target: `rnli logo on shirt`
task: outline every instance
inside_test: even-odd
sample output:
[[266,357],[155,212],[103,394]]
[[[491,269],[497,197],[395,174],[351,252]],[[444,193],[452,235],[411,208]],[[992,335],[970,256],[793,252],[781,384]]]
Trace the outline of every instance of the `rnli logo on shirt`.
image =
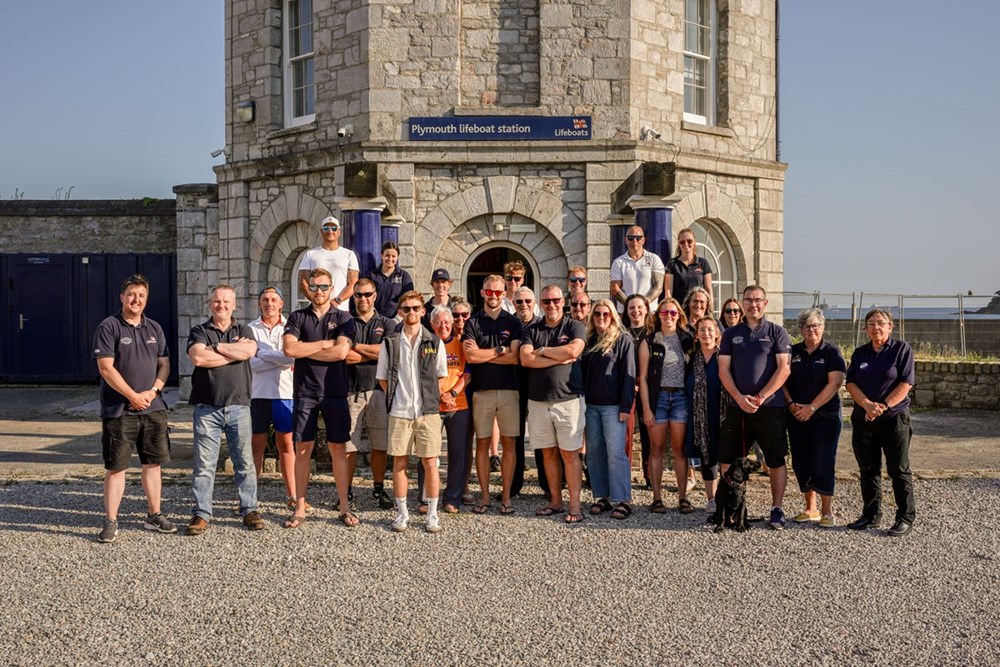
[[866,362],[862,362],[859,367],[859,370],[863,370],[867,368],[869,364]]
[[771,337],[765,335],[758,339],[761,342],[772,342],[772,341]]
[[825,359],[821,359],[823,358],[816,360],[814,363],[818,365],[824,365],[825,363]]
[[802,358],[798,355],[797,355],[792,358],[791,363],[798,363],[802,361]]
[[123,345],[128,345],[132,344],[133,341],[131,337],[122,337],[120,340],[120,344]]
[[384,333],[384,327],[379,326],[373,329],[373,332],[376,337],[382,337]]
[[158,342],[156,337],[155,336],[151,336],[147,339],[146,343],[149,344],[155,344]]
[[332,321],[328,322],[327,323],[327,327],[328,331],[333,331],[336,327],[336,323]]
[[563,334],[559,336],[558,340],[558,344],[560,345],[564,345],[568,343],[570,339],[568,335],[564,334]]
[[745,339],[741,336],[734,336],[732,340],[732,343],[736,345],[742,345]]
[[499,338],[502,343],[505,343],[510,340],[511,334],[509,330],[503,330],[499,332]]
[[437,351],[436,347],[429,343],[422,346],[420,355],[422,359],[432,355],[436,355]]

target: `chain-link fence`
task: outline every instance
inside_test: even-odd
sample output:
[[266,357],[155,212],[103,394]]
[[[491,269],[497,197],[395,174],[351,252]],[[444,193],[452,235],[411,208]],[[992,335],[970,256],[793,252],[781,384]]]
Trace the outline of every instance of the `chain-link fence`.
[[801,310],[811,307],[821,307],[826,317],[826,337],[848,351],[868,341],[864,331],[864,315],[877,306],[891,313],[895,321],[894,335],[908,342],[920,354],[926,356],[1000,357],[1000,292],[995,295],[909,295],[861,292],[843,293],[818,292],[784,292],[784,317],[789,331],[796,334],[795,319]]

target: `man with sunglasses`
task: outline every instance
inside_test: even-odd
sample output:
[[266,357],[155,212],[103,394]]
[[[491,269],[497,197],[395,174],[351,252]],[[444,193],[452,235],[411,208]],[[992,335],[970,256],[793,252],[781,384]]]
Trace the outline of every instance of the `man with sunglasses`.
[[296,507],[292,516],[284,524],[293,529],[306,520],[306,498],[310,474],[312,454],[319,416],[323,416],[339,500],[340,520],[346,527],[355,527],[360,522],[350,509],[349,498],[351,472],[347,454],[351,423],[347,396],[349,390],[346,360],[356,336],[355,322],[350,314],[331,305],[333,278],[326,269],[316,268],[308,272],[306,286],[311,306],[292,312],[287,320],[283,339],[285,354],[297,360],[293,369],[293,387],[294,399],[293,422],[296,457],[295,463]]
[[511,493],[516,463],[515,439],[520,433],[517,372],[518,350],[523,328],[519,319],[501,308],[501,301],[505,291],[505,279],[497,274],[485,277],[481,294],[484,299],[484,307],[469,320],[465,327],[462,338],[467,363],[471,368],[474,386],[473,403],[473,418],[476,435],[476,469],[481,488],[479,503],[473,507],[473,513],[484,514],[490,506],[489,486],[490,472],[489,450],[492,439],[493,425],[496,420],[500,433],[500,441],[503,448],[501,464],[501,514],[512,514],[516,511],[511,503]]
[[785,430],[785,406],[782,388],[790,374],[791,362],[791,342],[787,330],[765,318],[767,302],[765,289],[752,284],[743,290],[744,321],[723,331],[718,359],[720,380],[728,396],[728,408],[720,426],[718,461],[723,474],[734,460],[747,454],[751,444],[756,441],[763,452],[771,487],[772,505],[769,522],[771,529],[780,530],[786,526],[782,504],[787,479],[786,456],[788,447]]
[[[518,260],[512,260],[504,264],[504,276],[506,291],[501,302],[501,308],[505,311],[517,315],[517,309],[514,303],[514,295],[518,288],[525,286],[526,269],[522,261]],[[541,317],[541,311],[536,304],[534,313],[536,317]]]
[[583,520],[580,504],[582,481],[582,465],[579,453],[582,448],[585,420],[582,377],[578,360],[585,346],[586,330],[584,324],[564,315],[562,289],[556,285],[548,285],[542,291],[542,304],[546,316],[524,330],[520,350],[520,361],[528,370],[528,412],[527,421],[535,448],[542,449],[548,485],[550,502],[535,513],[539,516],[551,516],[565,512],[562,497],[562,479],[564,470],[569,494],[569,511],[565,523],[575,524]]
[[587,271],[585,267],[576,264],[568,269],[567,279],[568,297],[571,300],[573,296],[579,293],[586,292],[587,286]]
[[[373,498],[380,509],[387,510],[395,506],[392,498],[385,492],[384,483],[387,460],[388,438],[385,396],[375,377],[377,362],[382,341],[397,330],[395,321],[384,316],[375,309],[378,296],[374,281],[368,278],[362,278],[355,284],[354,299],[354,321],[356,333],[353,345],[346,358],[349,390],[348,397],[351,423],[350,440],[346,447],[352,480],[356,466],[357,452],[369,453],[373,482]],[[367,446],[362,438],[362,427],[367,433]]]
[[613,300],[617,302],[618,313],[624,313],[624,303],[631,294],[641,294],[647,298],[651,310],[656,309],[662,290],[665,272],[665,267],[660,257],[644,249],[644,231],[639,225],[628,227],[626,234],[627,251],[613,261],[610,272],[610,294]]
[[355,284],[359,276],[359,263],[356,254],[351,250],[340,245],[342,226],[339,220],[332,215],[323,219],[321,226],[322,244],[305,252],[299,269],[299,284],[302,294],[309,298],[308,287],[308,277],[311,270],[318,268],[324,269],[331,275],[333,282],[333,291],[330,300],[334,307],[344,311],[348,311]]
[[569,310],[569,314],[572,319],[582,322],[585,326],[591,311],[592,302],[589,296],[586,292],[578,292],[570,295]]
[[[525,456],[525,425],[527,414],[528,388],[527,369],[518,364],[517,369],[519,404],[520,431],[515,440],[516,461],[514,477],[512,483],[511,493],[512,497],[518,497],[523,487],[524,472],[527,467]],[[516,310],[516,314],[524,329],[542,318],[536,314],[538,307],[533,290],[524,286],[517,289],[514,294],[514,303]],[[535,458],[540,488],[547,494],[548,493],[541,450],[535,449]]]

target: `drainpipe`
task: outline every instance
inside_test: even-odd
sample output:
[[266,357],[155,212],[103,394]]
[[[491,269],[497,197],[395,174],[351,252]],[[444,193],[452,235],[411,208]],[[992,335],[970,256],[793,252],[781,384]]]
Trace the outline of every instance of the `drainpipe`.
[[774,105],[776,152],[775,157],[776,161],[780,163],[781,157],[780,125],[779,99],[780,81],[780,0],[775,0],[775,98]]

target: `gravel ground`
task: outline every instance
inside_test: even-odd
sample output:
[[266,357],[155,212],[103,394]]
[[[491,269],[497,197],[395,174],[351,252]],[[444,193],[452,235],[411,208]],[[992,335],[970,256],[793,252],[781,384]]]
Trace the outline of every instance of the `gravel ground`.
[[[443,516],[443,533],[427,535],[415,516],[409,532],[398,536],[388,529],[392,514],[374,509],[367,489],[360,490],[362,527],[350,531],[335,522],[333,485],[321,481],[310,499],[319,508],[306,524],[294,531],[280,528],[282,487],[270,480],[260,488],[268,530],[251,534],[239,525],[231,479],[219,476],[215,522],[201,538],[152,534],[140,529],[144,503],[138,483],[129,483],[118,541],[110,546],[96,543],[101,503],[100,481],[22,482],[0,486],[0,557],[5,585],[0,612],[0,665],[230,665],[234,664],[495,665],[945,665],[996,664],[1000,659],[997,589],[1000,585],[1000,548],[994,510],[1000,503],[998,480],[946,480],[917,482],[918,517],[914,532],[903,538],[792,525],[782,533],[756,527],[747,534],[712,534],[703,527],[704,513],[649,515],[649,492],[636,491],[637,512],[624,523],[597,516],[576,527],[532,516],[542,499],[532,494],[515,501],[518,513],[511,518],[497,514]],[[164,510],[180,523],[190,509],[188,481],[180,479],[164,487]],[[855,482],[838,486],[837,509],[849,521],[860,504]],[[766,481],[759,477],[750,484],[751,517],[767,513]],[[785,508],[793,515],[799,508],[798,494],[789,493]],[[887,483],[887,519],[894,512]]]

